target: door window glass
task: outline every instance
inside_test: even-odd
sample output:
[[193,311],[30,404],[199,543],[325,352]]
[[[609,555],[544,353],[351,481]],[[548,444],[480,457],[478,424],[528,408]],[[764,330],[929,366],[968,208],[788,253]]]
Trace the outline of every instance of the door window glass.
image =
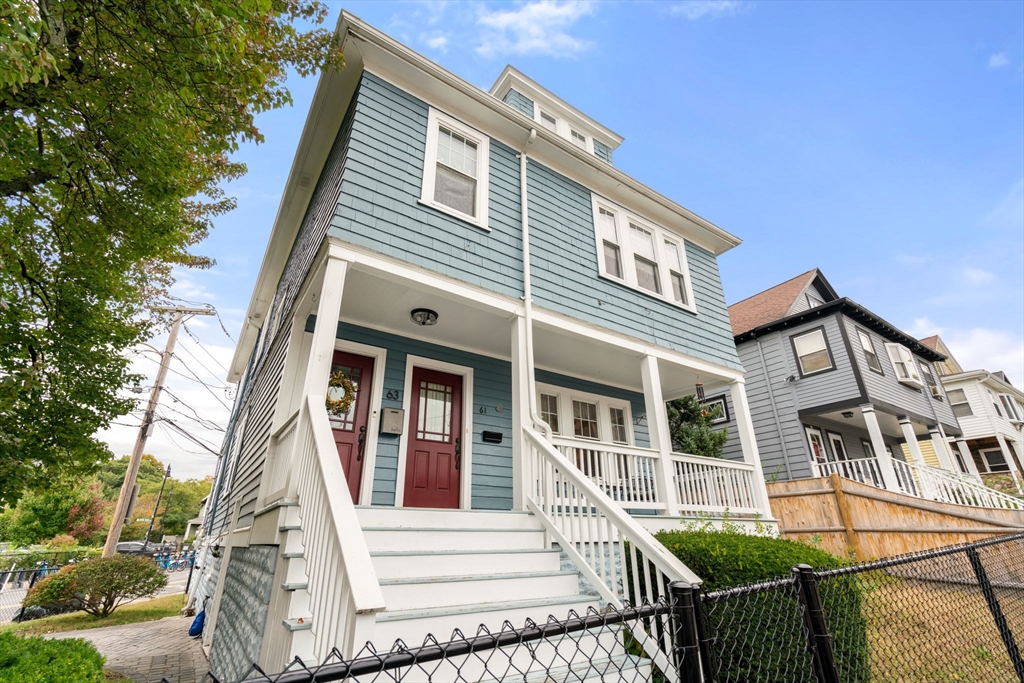
[[419,390],[419,402],[417,432],[417,439],[430,441],[449,442],[451,437],[453,388],[449,385],[421,380]]

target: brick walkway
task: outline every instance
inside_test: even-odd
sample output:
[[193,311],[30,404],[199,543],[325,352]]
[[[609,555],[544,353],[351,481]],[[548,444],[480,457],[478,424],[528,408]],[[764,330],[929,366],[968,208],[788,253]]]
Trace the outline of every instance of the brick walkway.
[[45,636],[53,639],[82,638],[91,642],[107,660],[105,667],[130,677],[135,683],[158,683],[165,677],[173,683],[198,683],[209,669],[208,663],[199,640],[191,638],[186,634],[193,619],[174,616],[156,621],[67,632]]

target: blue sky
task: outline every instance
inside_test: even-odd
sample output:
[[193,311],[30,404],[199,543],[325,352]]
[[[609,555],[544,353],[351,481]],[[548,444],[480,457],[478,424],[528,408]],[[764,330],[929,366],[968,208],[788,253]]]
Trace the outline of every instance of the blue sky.
[[[508,62],[626,139],[615,155],[615,166],[745,240],[719,260],[727,300],[732,303],[817,266],[837,290],[917,337],[940,333],[966,368],[1005,369],[1017,386],[1024,386],[1024,2],[799,3],[716,0],[709,2],[330,3],[332,28],[342,7],[486,90]],[[315,79],[291,80],[294,107],[265,114],[258,121],[266,144],[245,146],[236,157],[249,165],[249,175],[227,187],[240,208],[222,218],[201,251],[218,259],[212,271],[180,274],[176,292],[182,298],[216,304],[236,339],[315,85]],[[197,319],[189,326],[204,348],[185,336],[182,360],[210,382],[220,384],[233,347],[214,320]],[[215,458],[193,454],[158,430],[148,448],[187,477],[212,473]],[[171,389],[188,404],[224,424],[229,391],[204,388],[172,374]],[[118,426],[106,435],[116,454],[129,452],[135,431]],[[181,419],[180,423],[216,447],[220,434]],[[140,360],[139,369],[152,376],[156,364]],[[188,350],[213,372],[204,373]]]

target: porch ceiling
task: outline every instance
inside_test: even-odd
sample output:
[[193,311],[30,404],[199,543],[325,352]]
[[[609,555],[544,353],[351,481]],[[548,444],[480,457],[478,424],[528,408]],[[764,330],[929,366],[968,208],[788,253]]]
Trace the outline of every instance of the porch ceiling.
[[[396,334],[410,336],[438,345],[465,349],[503,358],[509,358],[511,353],[511,324],[506,314],[475,306],[465,300],[442,291],[424,287],[413,287],[386,279],[358,269],[351,269],[346,279],[341,309],[341,317],[344,321],[374,328],[383,328]],[[437,323],[432,326],[421,326],[411,320],[410,313],[417,308],[427,308],[438,313]]]
[[[814,417],[822,418],[846,427],[866,431],[867,427],[863,414],[859,407],[848,409],[854,414],[848,419],[841,414],[848,411],[833,411],[820,414]],[[880,428],[883,434],[890,437],[902,439],[903,433],[896,416],[881,411],[876,408],[875,413]],[[915,433],[919,437],[926,437],[929,433],[926,425],[910,420]]]

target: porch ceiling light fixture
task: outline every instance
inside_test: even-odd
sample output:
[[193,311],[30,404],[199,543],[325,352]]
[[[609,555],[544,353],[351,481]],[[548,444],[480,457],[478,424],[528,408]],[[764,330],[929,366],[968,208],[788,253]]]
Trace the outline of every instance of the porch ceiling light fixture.
[[421,326],[431,326],[436,324],[438,319],[438,314],[432,310],[424,308],[418,308],[413,310],[412,309],[410,316],[413,322]]
[[849,419],[853,418],[855,412],[851,411],[845,411],[841,413],[842,417]]

